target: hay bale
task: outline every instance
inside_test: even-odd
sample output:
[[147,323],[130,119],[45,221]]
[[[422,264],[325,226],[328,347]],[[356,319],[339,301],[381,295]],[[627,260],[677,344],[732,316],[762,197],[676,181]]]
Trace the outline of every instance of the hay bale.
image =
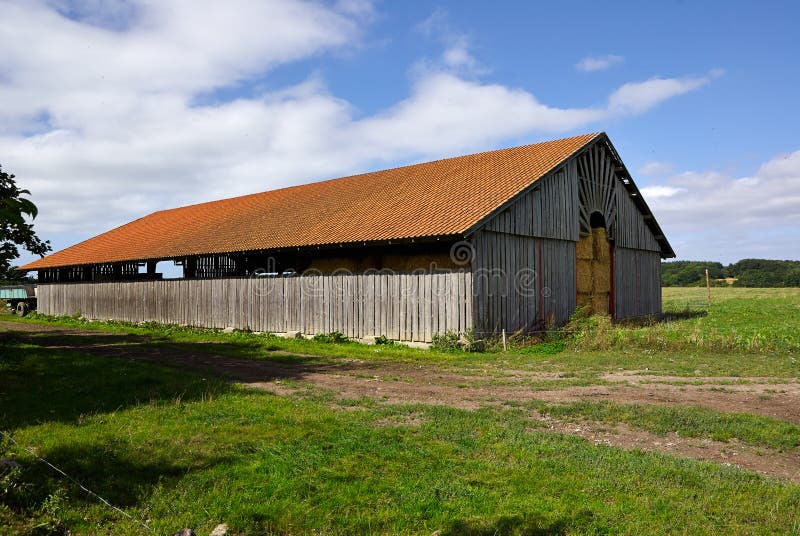
[[313,259],[308,269],[318,271],[323,274],[331,274],[335,272],[347,271],[348,272],[358,272],[358,266],[357,261],[351,258],[341,258],[335,257],[333,258],[319,258]]
[[593,244],[593,259],[604,262],[610,260],[610,256],[611,246],[604,228],[597,228],[592,230]]
[[592,275],[592,262],[589,260],[577,260],[577,273],[576,277],[577,283],[577,293],[591,293],[593,288]]
[[610,291],[611,283],[610,264],[599,262],[592,262],[592,269],[593,291],[595,293],[604,293]]
[[400,272],[408,272],[416,270],[422,270],[463,269],[466,265],[456,265],[448,253],[435,253],[433,254],[417,254],[411,255],[387,254],[382,257],[382,268],[385,269]]
[[609,297],[607,293],[596,293],[592,295],[592,309],[593,313],[598,314],[609,314]]
[[577,259],[584,259],[591,260],[593,256],[593,234],[588,234],[590,235],[580,237],[576,245],[576,255]]
[[591,306],[592,300],[592,293],[579,292],[577,295],[577,307],[580,308],[588,305]]

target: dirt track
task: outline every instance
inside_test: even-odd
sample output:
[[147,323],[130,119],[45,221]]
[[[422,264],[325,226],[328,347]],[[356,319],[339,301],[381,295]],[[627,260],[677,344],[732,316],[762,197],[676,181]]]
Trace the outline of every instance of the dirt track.
[[[601,385],[569,386],[555,374],[503,369],[502,374],[476,375],[437,365],[338,359],[330,363],[307,362],[293,363],[232,358],[222,355],[149,345],[147,338],[0,321],[0,330],[38,332],[35,345],[72,350],[101,356],[139,360],[213,373],[252,387],[290,396],[301,394],[307,385],[328,390],[343,399],[367,397],[385,403],[414,403],[444,405],[467,409],[510,402],[544,401],[607,400],[622,403],[701,406],[721,411],[758,413],[800,424],[800,383],[796,380],[757,378],[692,377],[689,384],[687,378],[649,375],[629,371],[597,377]],[[665,437],[626,427],[555,421],[532,410],[531,418],[554,432],[578,435],[595,442],[620,447],[659,451],[736,465],[777,477],[800,481],[800,454],[796,451],[782,453],[743,445],[735,441],[723,442],[680,437],[673,433]]]

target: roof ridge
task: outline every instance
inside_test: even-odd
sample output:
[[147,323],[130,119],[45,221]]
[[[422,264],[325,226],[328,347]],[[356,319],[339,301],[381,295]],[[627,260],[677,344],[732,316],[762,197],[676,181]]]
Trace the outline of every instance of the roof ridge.
[[175,259],[189,256],[241,251],[259,251],[320,245],[388,241],[404,238],[459,235],[508,202],[519,193],[589,145],[606,136],[602,131],[565,138],[456,156],[198,203],[156,211],[23,266],[24,270],[152,259]]

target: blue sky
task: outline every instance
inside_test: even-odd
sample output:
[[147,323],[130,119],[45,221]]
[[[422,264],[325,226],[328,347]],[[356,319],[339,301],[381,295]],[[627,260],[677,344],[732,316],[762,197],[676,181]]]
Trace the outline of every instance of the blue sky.
[[109,1],[0,1],[0,164],[30,190],[41,211],[36,228],[59,249],[155,210],[408,163],[603,130],[609,134],[681,258],[732,261],[747,257],[800,259],[800,142],[797,98],[800,6],[795,2],[371,2],[364,0],[313,3],[278,0],[270,2]]

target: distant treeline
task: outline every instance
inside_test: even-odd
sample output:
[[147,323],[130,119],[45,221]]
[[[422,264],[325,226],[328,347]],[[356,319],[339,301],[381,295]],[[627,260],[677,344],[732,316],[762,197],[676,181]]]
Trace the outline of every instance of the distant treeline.
[[747,287],[800,287],[800,261],[789,261],[757,259],[745,259],[727,266],[718,262],[700,261],[675,261],[662,263],[662,285],[667,286],[705,286],[705,270],[708,268],[712,286],[724,286],[728,284],[724,279],[735,278],[732,286]]

